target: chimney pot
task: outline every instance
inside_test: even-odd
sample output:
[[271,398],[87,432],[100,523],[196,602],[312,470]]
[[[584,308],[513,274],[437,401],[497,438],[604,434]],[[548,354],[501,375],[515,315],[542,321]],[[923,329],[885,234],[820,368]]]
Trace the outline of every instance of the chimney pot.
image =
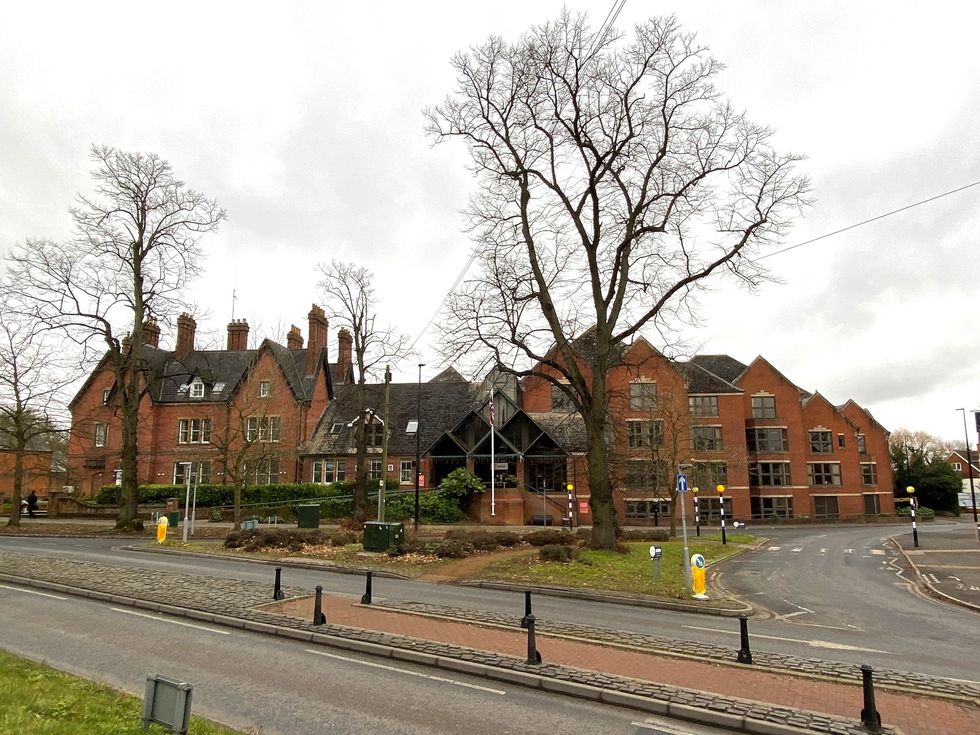
[[194,349],[196,322],[189,314],[183,313],[177,318],[177,335],[175,353],[175,357],[179,359]]

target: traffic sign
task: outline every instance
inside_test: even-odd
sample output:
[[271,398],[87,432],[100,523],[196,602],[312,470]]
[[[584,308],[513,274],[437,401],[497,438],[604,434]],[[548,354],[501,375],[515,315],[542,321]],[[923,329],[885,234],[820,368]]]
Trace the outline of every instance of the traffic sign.
[[686,474],[677,474],[677,491],[681,493],[687,492],[689,488],[688,485],[688,480]]

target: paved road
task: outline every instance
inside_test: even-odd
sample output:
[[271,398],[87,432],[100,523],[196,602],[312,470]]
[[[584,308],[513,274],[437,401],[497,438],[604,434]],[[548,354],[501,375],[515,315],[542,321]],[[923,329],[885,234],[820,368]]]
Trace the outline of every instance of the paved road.
[[185,680],[194,685],[194,712],[247,731],[271,735],[403,733],[407,735],[499,735],[509,733],[561,733],[655,735],[721,735],[719,730],[557,696],[472,677],[400,663],[390,664],[356,654],[312,649],[308,644],[179,620],[66,596],[0,585],[0,604],[6,619],[0,630],[0,648],[142,696],[146,674],[157,673]]
[[911,534],[906,533],[897,539],[910,559],[932,587],[940,593],[976,606],[980,611],[980,543],[977,538],[977,531],[971,517],[967,516],[957,522],[934,527],[929,524],[920,524],[919,547],[915,547]]
[[[851,556],[851,560],[838,560],[834,567],[848,572],[848,590],[833,589],[832,577],[827,584],[836,600],[822,601],[806,581],[817,574],[786,573],[809,555],[775,539],[768,547],[785,545],[786,549],[755,551],[758,571],[777,580],[774,589],[788,576],[796,586],[775,596],[815,612],[807,613],[789,604],[780,609],[783,619],[751,621],[752,649],[856,664],[869,663],[874,666],[980,682],[980,660],[964,656],[959,642],[975,635],[975,620],[968,611],[950,611],[944,606],[914,597],[894,571],[884,571],[883,557],[866,551],[845,553],[857,541],[840,538],[833,557]],[[736,620],[611,604],[534,596],[535,615],[552,620],[647,633],[687,640],[698,640],[732,648],[733,656],[739,645],[738,625]],[[47,555],[173,571],[196,575],[268,582],[271,588],[273,571],[269,566],[216,558],[197,558],[113,549],[119,540],[0,537],[0,548],[16,551],[39,551]],[[418,601],[510,614],[523,613],[523,596],[516,593],[381,578],[375,582],[376,597]],[[881,603],[853,601],[855,585],[883,587],[890,604],[900,611],[905,604],[915,611],[914,622],[930,635],[927,641],[894,633],[907,629],[901,619],[891,627],[876,620],[883,610]],[[353,575],[286,568],[284,583],[310,589],[320,583],[326,592],[359,596],[363,590],[363,579]],[[785,529],[771,533],[822,536],[811,549],[818,561],[830,558],[828,534],[888,534],[886,529],[864,526],[844,529]],[[752,603],[764,598],[757,587],[745,591]],[[736,575],[725,570],[725,584]],[[816,615],[809,625],[799,624]],[[743,561],[730,568],[741,569]]]

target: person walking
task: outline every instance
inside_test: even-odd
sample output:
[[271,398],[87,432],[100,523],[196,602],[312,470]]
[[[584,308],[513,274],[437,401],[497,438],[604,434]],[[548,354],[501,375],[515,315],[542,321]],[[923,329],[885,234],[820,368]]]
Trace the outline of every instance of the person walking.
[[36,511],[38,507],[38,497],[35,490],[34,492],[33,489],[28,497],[27,502],[28,515],[33,518]]

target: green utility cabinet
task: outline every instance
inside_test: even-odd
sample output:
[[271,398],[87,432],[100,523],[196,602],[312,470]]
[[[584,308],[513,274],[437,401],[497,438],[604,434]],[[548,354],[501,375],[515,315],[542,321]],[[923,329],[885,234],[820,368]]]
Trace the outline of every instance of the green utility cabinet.
[[297,523],[298,528],[319,528],[320,524],[320,506],[317,504],[301,505],[296,507]]
[[166,513],[168,520],[168,526],[171,528],[175,528],[179,525],[180,519],[179,515],[179,511],[173,511]]
[[363,546],[365,551],[376,551],[383,552],[404,542],[405,537],[404,524],[400,523],[376,522],[365,522],[363,534],[364,537]]

